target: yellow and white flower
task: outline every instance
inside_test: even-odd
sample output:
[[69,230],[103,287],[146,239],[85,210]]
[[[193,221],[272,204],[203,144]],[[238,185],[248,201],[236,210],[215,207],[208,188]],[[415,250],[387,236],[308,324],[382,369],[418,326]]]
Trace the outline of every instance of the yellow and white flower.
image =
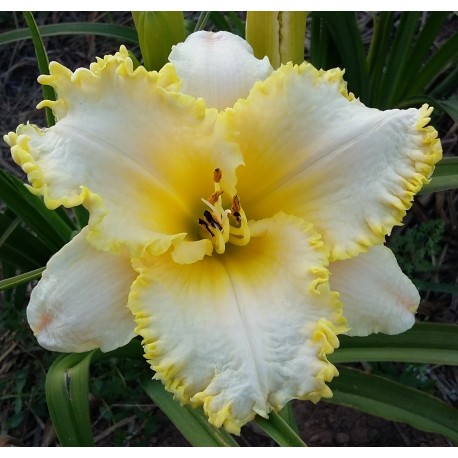
[[235,433],[257,414],[266,417],[293,398],[316,400],[332,395],[326,384],[338,373],[325,357],[338,346],[337,334],[366,335],[373,332],[399,333],[412,326],[420,296],[399,268],[391,252],[382,244],[394,226],[400,224],[415,194],[428,179],[442,152],[435,128],[427,126],[432,108],[380,111],[366,107],[347,90],[341,69],[317,70],[311,64],[285,65],[274,71],[267,60],[256,60],[246,42],[230,33],[197,32],[172,50],[170,62],[158,72],[147,72],[142,66],[134,70],[126,48],[74,73],[56,62],[50,65],[50,76],[40,76],[39,83],[54,86],[59,100],[42,102],[39,107],[50,106],[57,119],[56,125],[46,130],[27,123],[5,137],[14,159],[28,175],[31,192],[42,195],[48,207],[84,205],[90,212],[89,226],[51,259],[41,281],[32,293],[28,311],[29,322],[41,345],[52,350],[75,352],[99,347],[107,352],[128,342],[136,333],[142,336],[146,356],[157,377],[181,402],[203,407],[211,423]]

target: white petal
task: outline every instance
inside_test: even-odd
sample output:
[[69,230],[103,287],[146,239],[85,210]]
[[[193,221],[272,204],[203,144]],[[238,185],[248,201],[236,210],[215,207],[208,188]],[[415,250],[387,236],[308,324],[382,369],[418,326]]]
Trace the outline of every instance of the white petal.
[[211,32],[201,31],[191,34],[184,42],[173,47],[169,60],[175,67],[178,75],[183,81],[182,92],[196,97],[203,97],[207,106],[222,110],[233,105],[237,99],[247,97],[255,82],[264,80],[273,70],[267,57],[262,60],[255,58],[251,46],[243,39],[228,32]]
[[86,242],[87,229],[84,229],[51,258],[39,284],[33,289],[27,311],[27,317],[30,325],[41,346],[53,351],[72,352],[82,352],[98,348],[106,352],[127,344],[135,335],[134,331],[135,325],[132,315],[127,307],[129,289],[136,276],[128,257],[123,255],[114,255],[94,249]]
[[299,216],[313,223],[330,249],[333,260],[350,258],[374,244],[381,244],[395,225],[399,225],[411,203],[414,195],[428,180],[436,163],[441,157],[441,146],[434,128],[427,125],[432,110],[425,105],[419,109],[381,111],[366,107],[347,93],[341,70],[319,71],[309,64],[299,66],[285,65],[276,70],[266,81],[256,84],[247,100],[241,100],[223,114],[233,127],[234,141],[238,142],[244,156],[245,167],[239,167],[237,189],[248,218],[260,219],[269,217],[279,211]]
[[401,271],[391,250],[380,245],[369,248],[368,252],[360,254],[352,259],[330,263],[329,269],[331,273],[330,282],[332,288],[340,293],[340,297],[344,307],[344,314],[347,319],[350,330],[348,334],[354,336],[366,336],[372,333],[399,334],[412,327],[415,321],[414,316],[420,301],[419,293],[408,277]]
[[251,242],[243,247],[228,245],[225,254],[204,258],[201,262],[190,265],[178,265],[167,256],[151,257],[146,265],[139,265],[140,276],[132,287],[129,303],[138,324],[136,331],[143,336],[146,356],[157,375],[182,403],[203,406],[210,422],[236,433],[257,414],[266,417],[272,409],[278,410],[291,398],[311,399],[315,402],[322,396],[331,396],[326,384],[336,373],[335,369],[325,358],[339,344],[335,334],[345,330],[337,294],[328,290],[327,251],[313,228],[297,218],[279,214],[272,218],[251,224]]
[[217,109],[206,110],[203,101],[168,90],[168,81],[178,81],[171,63],[163,68],[160,73],[146,71],[142,66],[134,70],[126,49],[122,47],[115,56],[107,56],[87,69],[79,69],[73,72],[55,62],[50,64],[50,76],[40,76],[40,83],[54,86],[59,97],[56,102],[45,101],[41,106],[50,106],[58,116],[58,122],[51,128],[42,130],[33,125],[22,125],[4,138],[10,145],[14,160],[24,169],[33,187],[31,191],[44,196],[44,201],[49,208],[84,204],[91,212],[89,237],[92,244],[100,249],[118,251],[122,245],[128,245],[133,255],[140,255],[144,249],[160,255],[188,234],[200,234],[197,221],[201,214],[202,200],[214,191],[213,176],[215,167],[223,170],[221,186],[229,195],[234,195],[235,169],[242,159],[225,140],[225,128],[217,119]]

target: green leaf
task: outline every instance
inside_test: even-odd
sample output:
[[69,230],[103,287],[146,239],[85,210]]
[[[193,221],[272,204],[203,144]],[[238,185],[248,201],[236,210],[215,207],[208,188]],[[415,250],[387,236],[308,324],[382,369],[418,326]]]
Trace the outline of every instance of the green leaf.
[[458,188],[458,157],[445,157],[436,165],[430,183],[424,186],[418,194],[423,194],[454,189]]
[[61,218],[57,212],[47,209],[41,198],[30,193],[21,181],[0,169],[0,199],[36,233],[43,242],[53,253],[57,251],[66,243],[70,240],[75,227],[71,227]]
[[0,281],[0,291],[3,291],[12,288],[16,287],[23,284],[34,280],[40,277],[42,273],[45,269],[43,266],[42,268],[36,269],[32,271],[9,278]]
[[77,447],[86,446],[95,446],[91,428],[88,399],[88,386],[89,368],[92,356],[96,351],[87,353],[61,355],[53,363],[48,371],[45,384],[46,398],[50,415],[58,438],[61,445]]
[[443,27],[444,23],[448,16],[448,12],[428,12],[425,23],[420,32],[414,40],[413,47],[406,61],[408,65],[404,65],[403,77],[397,83],[395,98],[396,103],[403,99],[407,88],[412,84],[425,61],[429,53],[434,46],[434,41]]
[[279,414],[285,421],[293,430],[296,434],[299,434],[299,430],[297,422],[293,411],[291,402],[288,402],[279,412]]
[[158,381],[147,379],[142,384],[145,391],[154,402],[169,418],[188,441],[194,446],[200,447],[233,446],[238,446],[237,442],[228,433],[221,429],[217,429],[210,424],[200,408],[194,409],[188,406],[182,406],[174,399],[172,394],[166,391],[162,383]]
[[367,104],[371,106],[380,108],[383,104],[386,96],[382,84],[384,73],[385,63],[389,54],[393,24],[394,12],[381,12],[374,15],[374,28],[371,42],[368,54],[368,68],[370,91],[369,89]]
[[458,295],[458,285],[444,284],[438,283],[424,282],[426,281],[415,280],[415,285],[420,289],[426,291],[432,291],[446,293],[454,295]]
[[256,416],[255,421],[271,438],[281,446],[286,447],[305,447],[307,446],[282,417],[277,412],[271,411],[268,420],[259,416]]
[[204,29],[209,19],[212,12],[210,11],[202,11],[200,14],[194,29],[194,32],[200,31]]
[[0,213],[0,234],[2,234],[0,248],[0,260],[24,271],[43,266],[49,259],[53,253],[41,240],[28,230],[27,230],[20,225],[16,225],[17,221],[21,222],[21,219],[7,209],[2,213]]
[[455,96],[455,97],[448,98],[450,99],[444,101],[440,101],[439,103],[442,109],[448,113],[455,123],[458,123],[458,96]]
[[[30,12],[24,12],[23,15],[31,33],[40,74],[44,74],[49,75],[49,62],[45,48],[38,28],[32,13]],[[56,100],[56,95],[52,86],[42,85],[42,90],[44,99],[53,101]],[[55,119],[52,111],[48,106],[45,109],[48,126],[49,128],[55,124]]]
[[419,430],[441,434],[458,444],[458,410],[451,407],[436,397],[379,376],[367,374],[356,370],[340,366],[338,369],[340,374],[329,384],[333,392],[333,397],[325,401],[351,407],[359,410],[388,420],[406,423]]
[[317,68],[327,69],[339,66],[340,61],[329,30],[323,18],[312,12],[310,16],[311,18],[310,32],[311,36],[310,41],[310,62]]
[[[138,44],[138,37],[136,31],[131,27],[123,26],[112,24],[83,22],[64,23],[40,26],[39,30],[41,37],[46,37],[64,35],[97,35],[117,39],[123,43],[127,43]],[[18,29],[0,34],[0,45],[10,44],[25,39],[31,39],[32,35],[29,29]]]
[[[453,67],[458,61],[458,33],[456,33],[447,41],[441,47],[432,57],[418,74],[407,91],[406,98],[414,96],[419,93],[428,93],[428,88],[430,87],[434,88],[435,81],[438,76],[448,69]],[[436,94],[434,95],[440,98],[444,95]]]
[[369,361],[388,361],[420,363],[458,365],[458,325],[423,323],[416,323],[413,328],[401,334],[396,335],[372,334],[366,337],[359,337],[339,336],[340,346],[328,359],[333,363]]
[[409,12],[401,13],[399,24],[386,67],[382,84],[385,92],[385,107],[390,107],[394,106],[396,96],[402,88],[401,86],[406,78],[406,70],[408,71],[410,63],[410,51],[416,30],[418,26],[418,20],[420,16],[420,12]]
[[365,52],[360,33],[357,23],[355,13],[351,12],[314,12],[313,14],[323,19],[327,26],[346,71],[345,78],[348,82],[349,90],[353,92],[364,101],[367,97],[368,81],[368,70]]

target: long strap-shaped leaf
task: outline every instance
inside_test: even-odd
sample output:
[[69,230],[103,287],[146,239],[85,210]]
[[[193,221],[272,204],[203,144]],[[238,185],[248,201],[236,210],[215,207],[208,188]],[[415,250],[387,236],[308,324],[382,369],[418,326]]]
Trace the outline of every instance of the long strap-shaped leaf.
[[367,99],[368,79],[368,71],[365,53],[355,14],[351,12],[317,12],[312,13],[324,19],[328,26],[329,31],[332,36],[336,47],[346,68],[345,76],[349,86],[349,89],[364,101]]
[[47,247],[54,252],[59,249],[70,240],[74,228],[71,221],[60,213],[47,209],[42,200],[38,197],[31,194],[20,180],[0,169],[0,199],[36,233]]
[[269,420],[258,416],[255,418],[255,422],[274,440],[281,446],[286,447],[306,447],[306,445],[286,421],[277,413],[272,411],[269,415]]
[[40,277],[42,273],[46,268],[42,267],[10,278],[4,279],[0,281],[0,291],[2,291],[16,287],[34,280]]
[[341,346],[335,353],[329,356],[329,360],[334,363],[369,361],[389,361],[438,364],[458,365],[458,325],[423,323],[418,323],[412,329],[401,334],[392,336],[380,334],[373,334],[366,337],[357,337],[339,336]]
[[57,358],[51,366],[47,374],[45,386],[48,407],[58,439],[62,446],[94,446],[94,442],[90,420],[88,398],[88,385],[89,367],[93,352],[78,354],[66,354]]
[[[118,39],[124,43],[129,42],[129,43],[138,44],[138,39],[136,31],[133,27],[122,26],[113,24],[82,22],[76,22],[72,23],[65,23],[40,26],[39,30],[42,37],[65,35],[98,35]],[[5,44],[13,43],[20,40],[33,38],[29,29],[17,29],[17,30],[6,32],[0,34],[0,45]]]
[[357,370],[344,367],[339,367],[340,376],[335,378],[330,385],[334,397],[325,401],[352,407],[367,413],[393,421],[403,422],[421,430],[441,434],[458,444],[458,410],[451,407],[433,396],[382,377],[367,374]]
[[[34,46],[39,70],[40,74],[44,74],[49,75],[49,62],[45,47],[44,46],[40,32],[33,15],[32,12],[24,12],[23,15],[29,28]],[[44,99],[53,101],[56,100],[56,95],[53,87],[47,85],[43,85],[42,88]],[[48,106],[45,109],[48,126],[49,128],[55,124],[55,118],[52,111]]]
[[431,182],[423,187],[419,194],[424,194],[458,188],[458,157],[445,157],[435,166],[435,170],[432,176]]
[[202,410],[203,409],[194,409],[188,406],[181,406],[177,401],[173,399],[173,395],[165,390],[162,382],[149,379],[142,383],[143,387],[148,395],[154,402],[169,418],[183,435],[193,446],[204,447],[213,447],[217,446],[230,447],[238,446],[237,442],[227,433],[223,429],[218,429],[209,424]]

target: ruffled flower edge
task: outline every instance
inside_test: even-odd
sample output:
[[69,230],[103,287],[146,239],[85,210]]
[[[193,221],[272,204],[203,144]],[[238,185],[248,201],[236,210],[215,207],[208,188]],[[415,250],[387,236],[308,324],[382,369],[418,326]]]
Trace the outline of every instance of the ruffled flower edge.
[[[400,171],[393,168],[394,176],[397,180],[393,189],[389,190],[388,195],[380,196],[380,202],[388,211],[382,219],[376,220],[369,218],[362,222],[361,233],[345,246],[331,244],[331,261],[348,259],[362,252],[366,252],[370,246],[379,245],[385,243],[385,237],[391,233],[393,227],[402,225],[402,220],[412,205],[415,194],[419,192],[423,185],[429,183],[432,174],[436,163],[442,159],[442,149],[437,130],[432,126],[428,125],[433,108],[424,103],[413,118],[409,130],[406,134],[412,139],[410,147],[406,152],[405,165]],[[250,107],[254,100],[267,100],[273,94],[280,93],[286,85],[297,77],[307,77],[314,86],[325,85],[334,86],[339,93],[352,104],[364,106],[352,93],[348,91],[347,84],[343,78],[345,71],[338,68],[327,70],[317,70],[313,65],[304,62],[300,65],[286,64],[274,71],[266,80],[257,82],[253,87],[248,98],[238,100],[234,107],[227,110],[223,113],[234,134],[233,141],[237,141],[238,136],[237,131],[237,116],[245,111],[251,114]],[[288,208],[286,212],[299,215],[311,221],[319,227],[313,216],[296,211],[292,208]],[[242,169],[238,186],[239,191],[243,196],[243,173]],[[269,217],[264,212],[260,217]],[[248,163],[250,151],[245,159]],[[270,206],[275,212],[277,207]],[[264,107],[269,105],[264,101]],[[275,104],[271,103],[274,111]],[[388,110],[394,112],[401,110]]]
[[[266,407],[260,410],[255,408],[245,418],[239,418],[233,415],[233,402],[229,401],[217,410],[211,405],[219,393],[212,393],[209,387],[219,374],[215,373],[207,388],[196,393],[192,389],[191,380],[187,381],[181,374],[183,362],[177,362],[167,353],[168,357],[163,356],[165,342],[161,333],[156,332],[154,324],[160,317],[149,312],[144,304],[143,291],[150,287],[155,278],[150,269],[138,260],[134,260],[134,267],[139,274],[131,289],[128,306],[134,315],[137,325],[135,332],[143,337],[144,355],[155,374],[153,378],[162,381],[167,391],[171,392],[181,405],[189,404],[194,408],[202,406],[210,423],[217,427],[223,427],[232,434],[240,434],[241,427],[255,418],[256,414],[266,418],[272,410],[279,411],[287,401],[293,399],[309,400],[316,403],[322,398],[332,398],[332,392],[326,384],[339,374],[337,369],[326,357],[339,347],[338,335],[348,331],[347,323],[342,313],[342,305],[339,298],[339,293],[329,290],[329,270],[324,267],[313,267],[308,270],[311,279],[308,283],[308,293],[318,301],[330,301],[331,319],[319,318],[310,332],[307,345],[313,355],[309,357],[315,361],[314,388],[301,395],[287,396],[283,393],[271,395],[266,402]],[[327,258],[328,252],[319,235],[315,234],[309,241],[310,245]],[[283,213],[274,217],[285,217]],[[263,222],[252,222],[256,225]]]
[[[48,85],[58,90],[60,84],[81,87],[90,85],[92,81],[98,79],[103,72],[113,65],[116,65],[116,75],[139,79],[148,79],[150,83],[167,92],[168,96],[174,98],[176,103],[184,107],[188,107],[190,103],[194,103],[193,112],[199,119],[205,116],[206,108],[203,99],[197,100],[190,96],[178,93],[181,83],[172,64],[166,64],[159,72],[153,71],[149,72],[141,65],[134,70],[132,61],[125,46],[121,46],[120,51],[113,55],[107,55],[103,59],[98,57],[96,62],[90,65],[90,69],[80,68],[73,72],[64,66],[56,62],[51,62],[49,66],[50,75],[42,75],[37,79],[41,85]],[[25,184],[31,193],[43,196],[45,205],[52,210],[62,206],[69,208],[83,204],[90,210],[94,210],[102,205],[101,197],[92,192],[85,186],[81,186],[81,191],[78,195],[55,198],[51,197],[49,192],[45,174],[32,153],[29,135],[21,133],[24,129],[33,128],[36,135],[43,135],[45,130],[40,129],[33,125],[19,125],[15,132],[10,132],[3,137],[4,141],[10,146],[13,160],[19,165],[26,174],[31,185]],[[57,94],[58,98],[54,101],[44,100],[37,105],[38,109],[47,107],[51,109],[56,118],[57,122],[67,114],[67,102]]]

